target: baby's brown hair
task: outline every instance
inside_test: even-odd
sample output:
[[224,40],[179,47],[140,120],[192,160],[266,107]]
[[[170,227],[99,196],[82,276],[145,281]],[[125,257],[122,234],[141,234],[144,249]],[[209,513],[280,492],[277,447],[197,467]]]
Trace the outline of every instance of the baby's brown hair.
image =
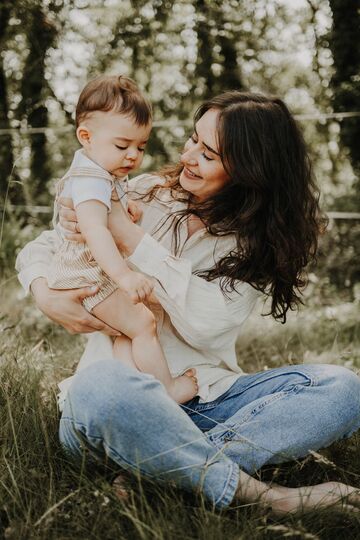
[[114,75],[102,75],[88,82],[80,94],[76,109],[76,128],[91,113],[97,111],[107,112],[111,111],[133,117],[137,125],[142,126],[146,125],[152,120],[152,110],[150,102],[143,96],[135,82],[131,79],[122,75],[118,76]]

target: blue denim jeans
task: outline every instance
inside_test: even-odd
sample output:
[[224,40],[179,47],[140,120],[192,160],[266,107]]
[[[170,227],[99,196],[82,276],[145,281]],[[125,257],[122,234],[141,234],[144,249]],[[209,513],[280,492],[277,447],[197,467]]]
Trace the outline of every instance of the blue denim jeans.
[[102,461],[108,459],[129,471],[140,471],[142,475],[160,482],[171,482],[184,489],[202,492],[218,508],[228,506],[233,499],[238,485],[239,469],[251,473],[266,464],[283,462],[304,456],[311,450],[317,450],[360,429],[360,378],[348,369],[332,365],[310,365],[288,366],[239,377],[229,390],[213,402],[202,403],[196,398],[180,406],[169,398],[162,384],[151,375],[139,372],[115,360],[104,360],[94,364],[79,373],[70,387],[60,424],[60,439],[63,446],[76,458],[86,449],[92,458]]

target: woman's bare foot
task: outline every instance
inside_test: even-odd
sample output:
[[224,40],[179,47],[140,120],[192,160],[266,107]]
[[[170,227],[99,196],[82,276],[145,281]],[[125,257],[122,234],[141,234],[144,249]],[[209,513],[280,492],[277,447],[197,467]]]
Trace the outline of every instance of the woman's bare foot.
[[250,476],[240,469],[239,483],[235,497],[242,503],[246,503],[263,506],[271,510],[274,515],[281,516],[288,514],[298,515],[316,510],[328,508],[334,511],[339,510],[360,513],[360,490],[351,486],[337,482],[329,482],[311,486],[296,488],[290,488],[281,486],[274,484],[270,485],[260,481]]
[[115,479],[112,484],[115,494],[120,500],[124,501],[128,499],[130,495],[130,485],[127,477],[125,474],[121,473]]
[[287,514],[293,514],[298,515],[316,510],[327,508],[334,510],[342,510],[360,513],[360,490],[351,486],[337,482],[328,482],[317,485],[297,488],[289,488],[281,486],[272,486],[260,499],[266,506],[270,506],[273,513],[279,516]]
[[182,375],[178,377],[172,379],[171,385],[166,388],[169,394],[176,402],[180,404],[190,400],[195,397],[198,391],[198,386],[197,379],[195,375],[196,371],[195,369],[189,369]]

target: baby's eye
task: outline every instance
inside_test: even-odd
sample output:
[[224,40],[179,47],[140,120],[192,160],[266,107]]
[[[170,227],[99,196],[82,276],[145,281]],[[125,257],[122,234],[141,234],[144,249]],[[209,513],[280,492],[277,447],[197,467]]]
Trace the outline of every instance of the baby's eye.
[[138,147],[138,149],[140,152],[144,152],[145,151],[145,147]]
[[117,145],[115,145],[115,147],[121,150],[126,150],[127,148],[128,147],[124,147]]

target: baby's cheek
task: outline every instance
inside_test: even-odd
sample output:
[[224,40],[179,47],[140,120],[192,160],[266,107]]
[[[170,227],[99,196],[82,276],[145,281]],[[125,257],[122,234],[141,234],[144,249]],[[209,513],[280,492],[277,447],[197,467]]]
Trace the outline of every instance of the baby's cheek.
[[143,161],[144,155],[140,155],[142,156],[139,156],[135,164],[135,168],[141,167],[139,166],[141,165]]

